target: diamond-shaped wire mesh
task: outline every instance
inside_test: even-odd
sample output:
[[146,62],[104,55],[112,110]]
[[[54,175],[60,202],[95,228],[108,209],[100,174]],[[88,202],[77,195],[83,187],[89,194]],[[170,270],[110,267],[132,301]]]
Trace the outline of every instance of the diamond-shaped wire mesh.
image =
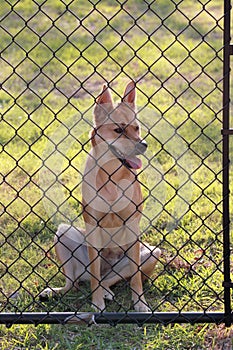
[[[162,253],[144,287],[144,294],[151,311],[204,311],[223,311],[222,266],[223,256],[222,227],[221,133],[222,69],[223,5],[221,0],[96,1],[60,0],[34,0],[29,3],[23,0],[4,0],[0,6],[1,118],[1,160],[0,164],[1,182],[1,311],[91,311],[91,293],[89,281],[80,282],[78,289],[44,302],[38,298],[44,288],[63,287],[65,279],[65,268],[79,252],[76,242],[71,248],[60,239],[60,244],[68,255],[65,261],[60,262],[55,254],[53,238],[60,223],[83,227],[82,188],[85,161],[90,150],[90,132],[93,128],[92,116],[95,103],[103,84],[107,82],[115,102],[121,98],[125,87],[131,79],[136,80],[138,116],[141,126],[143,139],[147,142],[148,148],[141,158],[143,165],[137,175],[145,201],[140,225],[142,246],[150,247],[151,254],[145,255],[147,260],[160,249]],[[106,303],[106,311],[132,311],[130,284],[125,278],[112,288],[115,295],[114,300]],[[109,253],[102,260],[108,268],[113,256]],[[90,267],[88,262],[79,275],[85,274]],[[110,271],[120,274],[115,264]],[[77,282],[68,276],[73,287]],[[123,256],[128,254],[124,247]]]

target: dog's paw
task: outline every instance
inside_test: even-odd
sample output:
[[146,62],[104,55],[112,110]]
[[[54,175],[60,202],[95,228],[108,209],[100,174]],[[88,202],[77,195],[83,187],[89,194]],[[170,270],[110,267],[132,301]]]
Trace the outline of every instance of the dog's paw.
[[92,301],[92,305],[91,308],[96,312],[101,312],[105,311],[105,307],[106,309],[104,301],[103,302],[99,301]]
[[139,301],[134,304],[134,308],[136,312],[151,312],[151,310],[147,304],[148,303],[141,301]]

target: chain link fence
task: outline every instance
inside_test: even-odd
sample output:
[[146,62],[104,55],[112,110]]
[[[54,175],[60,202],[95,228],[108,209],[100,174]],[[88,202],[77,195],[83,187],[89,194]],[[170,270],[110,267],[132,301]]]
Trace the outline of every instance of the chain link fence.
[[[93,322],[92,294],[97,292],[90,288],[90,276],[95,280],[93,265],[82,237],[77,239],[77,231],[83,235],[85,212],[100,196],[109,210],[102,210],[101,218],[90,212],[94,233],[99,235],[97,227],[109,235],[108,223],[101,227],[101,220],[112,211],[128,230],[131,241],[111,233],[110,240],[117,252],[99,246],[94,250],[101,255],[102,275],[114,273],[118,283],[109,290],[105,283],[106,277],[100,282],[109,299],[94,320],[104,323],[133,322],[221,322],[224,318],[222,206],[222,146],[221,142],[223,81],[223,2],[219,0],[96,1],[44,0],[6,0],[1,3],[0,14],[1,89],[0,94],[1,116],[1,160],[0,164],[1,184],[0,238],[1,248],[0,270],[1,274],[0,302],[2,323],[23,322],[77,322],[73,315],[87,322]],[[127,113],[120,111],[121,104],[108,110],[108,124],[102,121],[93,129],[93,111],[96,105],[113,103],[108,94],[100,94],[104,83],[115,103],[122,100],[130,107]],[[90,163],[85,173],[85,162],[97,137],[105,145],[108,140],[107,155],[111,151],[111,159],[104,160],[103,150],[96,158],[95,149],[89,158]],[[131,302],[132,287],[137,289],[135,297],[147,305],[149,313],[133,312],[138,301]],[[132,266],[137,256],[133,234],[137,234],[141,243],[142,258],[136,270]],[[146,279],[143,283],[143,295],[131,282],[140,269]],[[136,82],[138,114],[135,118],[133,86],[127,90],[126,86],[132,80]],[[130,218],[141,214],[140,235]],[[147,146],[146,150],[131,153],[136,141]],[[127,174],[123,184],[118,181],[117,174],[122,167]],[[135,183],[141,187],[143,203],[139,194],[135,197]],[[120,207],[114,212],[111,194],[118,193],[114,203]],[[101,191],[110,184],[110,200]],[[65,285],[65,278],[70,286],[60,294],[57,288]],[[101,171],[104,181],[96,186],[95,181]],[[149,261],[153,267],[153,271],[142,270]],[[106,162],[116,162],[117,168],[105,167]],[[128,136],[137,131],[140,122],[141,136]],[[135,206],[125,218],[128,204]],[[125,270],[131,268],[127,275],[119,266],[123,261]],[[117,124],[110,137],[108,133],[113,124]],[[76,269],[74,275],[67,274],[72,268]],[[131,162],[131,167],[125,163],[127,156]],[[99,209],[97,200],[94,210]],[[119,114],[121,119],[114,119]]]

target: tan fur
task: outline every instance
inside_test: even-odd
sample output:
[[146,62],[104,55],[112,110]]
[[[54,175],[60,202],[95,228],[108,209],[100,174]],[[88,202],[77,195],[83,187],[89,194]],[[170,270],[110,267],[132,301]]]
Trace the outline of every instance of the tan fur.
[[91,134],[92,149],[87,159],[82,187],[83,203],[83,213],[86,229],[82,230],[65,224],[59,226],[55,239],[55,245],[57,256],[62,264],[66,281],[65,287],[44,290],[41,296],[52,293],[63,293],[72,288],[78,288],[78,280],[91,280],[92,302],[94,308],[100,311],[105,309],[104,298],[113,299],[113,294],[110,287],[122,279],[129,279],[135,311],[145,312],[149,310],[143,294],[142,280],[150,276],[161,253],[160,249],[139,243],[140,232],[139,227],[143,201],[140,184],[137,178],[137,169],[141,163],[136,156],[143,153],[146,149],[146,143],[141,139],[139,124],[136,118],[135,102],[136,98],[135,82],[131,82],[127,85],[122,102],[115,108],[109,90],[106,85],[97,100],[94,112],[94,120],[95,128]]

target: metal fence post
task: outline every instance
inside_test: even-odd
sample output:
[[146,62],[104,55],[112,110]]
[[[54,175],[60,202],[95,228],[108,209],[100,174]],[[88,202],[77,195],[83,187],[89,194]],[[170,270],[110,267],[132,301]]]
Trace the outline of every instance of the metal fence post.
[[230,226],[229,203],[230,198],[229,197],[229,151],[229,118],[230,96],[230,20],[231,0],[224,0],[224,52],[223,75],[223,225],[224,247],[224,283],[225,315],[225,320],[226,326],[230,326],[231,322],[231,295],[230,291],[232,286],[230,276]]

